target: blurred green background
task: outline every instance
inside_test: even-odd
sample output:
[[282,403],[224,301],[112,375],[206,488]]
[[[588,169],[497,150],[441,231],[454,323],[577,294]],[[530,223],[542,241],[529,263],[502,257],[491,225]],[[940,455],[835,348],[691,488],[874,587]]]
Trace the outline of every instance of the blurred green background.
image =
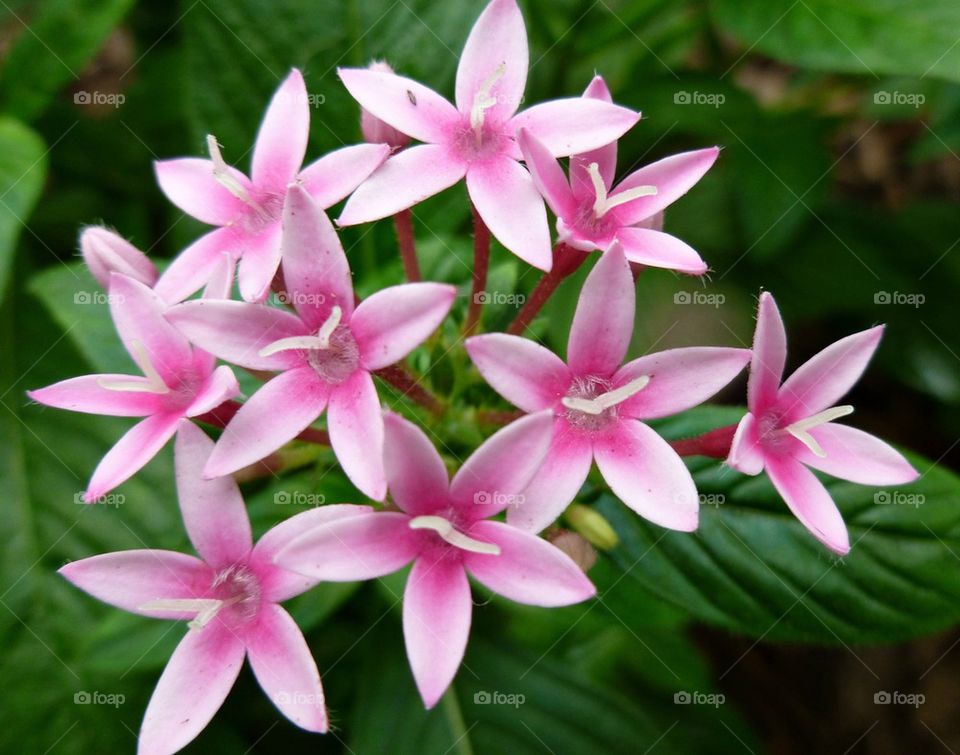
[[[83,224],[106,223],[156,258],[169,258],[203,230],[166,202],[152,178],[153,159],[204,154],[203,135],[215,133],[228,161],[244,169],[264,105],[290,67],[301,67],[313,98],[310,158],[360,139],[357,108],[337,80],[335,68],[382,59],[449,96],[459,51],[483,3],[418,0],[186,0],[172,4],[111,0],[0,1],[0,492],[4,549],[0,550],[0,752],[76,753],[130,751],[152,686],[183,627],[119,614],[69,587],[53,573],[64,561],[120,548],[187,546],[174,503],[170,448],[123,488],[124,506],[74,505],[96,461],[129,423],[30,406],[23,391],[83,372],[128,368],[95,285],[77,263],[76,235]],[[768,488],[694,463],[702,490],[727,490],[734,506],[705,514],[703,533],[683,540],[638,523],[594,489],[585,493],[615,525],[623,542],[591,571],[604,600],[587,606],[545,612],[479,596],[470,650],[451,697],[430,714],[422,713],[402,650],[398,603],[403,577],[360,586],[322,586],[292,604],[324,675],[335,731],[323,738],[302,734],[275,712],[246,671],[217,719],[187,752],[397,752],[930,753],[960,749],[960,720],[956,715],[960,605],[960,501],[955,477],[922,461],[928,504],[914,511],[870,506],[873,493],[847,484],[832,486],[862,548],[839,566],[783,516]],[[875,362],[853,395],[857,424],[948,468],[960,464],[960,334],[956,293],[960,281],[960,4],[951,0],[521,0],[532,48],[527,102],[581,93],[595,71],[605,76],[618,102],[643,111],[643,121],[621,141],[619,174],[675,151],[716,144],[724,147],[715,169],[667,214],[665,228],[693,244],[712,268],[705,281],[647,269],[639,280],[635,352],[693,344],[750,345],[757,291],[774,291],[789,327],[792,366],[842,335],[885,321],[889,327]],[[467,286],[472,254],[468,207],[462,184],[415,208],[418,248],[427,277]],[[329,502],[357,497],[324,455],[316,465],[281,481],[250,483],[246,491],[256,532],[294,511],[274,505],[276,489],[322,491]],[[389,222],[342,233],[361,295],[403,278]],[[563,286],[533,330],[560,353],[584,270]],[[539,275],[495,247],[490,290],[527,293]],[[737,420],[736,410],[706,410],[663,430],[679,435]],[[435,366],[427,380],[440,392],[464,366],[462,353]],[[457,418],[442,427],[466,451],[480,433]],[[874,704],[882,691],[924,694],[923,706]],[[94,691],[125,696],[120,706],[77,704],[74,695]],[[485,327],[505,328],[516,308],[505,303],[487,308]],[[525,695],[523,706],[482,704],[483,691]],[[724,694],[723,704],[677,704],[675,694]],[[414,363],[424,373],[443,351],[420,351]],[[742,404],[743,379],[721,398]],[[493,401],[479,387],[460,398]]]

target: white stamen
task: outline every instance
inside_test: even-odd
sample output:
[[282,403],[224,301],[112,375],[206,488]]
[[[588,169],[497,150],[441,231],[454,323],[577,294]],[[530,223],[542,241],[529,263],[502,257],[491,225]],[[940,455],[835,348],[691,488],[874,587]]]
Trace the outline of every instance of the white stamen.
[[493,87],[504,74],[506,65],[504,61],[489,76],[474,96],[470,116],[470,122],[479,142],[481,128],[484,122],[484,111],[497,104],[497,99],[490,94]]
[[566,408],[592,415],[600,415],[606,410],[621,403],[634,395],[646,387],[650,380],[649,376],[643,375],[618,388],[599,395],[591,399],[576,397],[565,397],[560,401]]
[[842,405],[829,408],[816,414],[793,423],[783,429],[809,448],[813,454],[821,458],[825,458],[827,454],[813,436],[809,434],[809,430],[850,414],[854,411],[853,405]]
[[325,350],[329,348],[330,338],[342,320],[342,309],[338,306],[334,306],[328,318],[322,325],[315,336],[306,335],[283,338],[271,343],[258,352],[260,357],[267,357],[284,350]]
[[223,159],[219,145],[214,135],[208,133],[206,141],[213,168],[214,179],[236,197],[252,207],[259,209],[258,205],[253,201],[245,187],[236,179]]
[[190,629],[198,631],[206,626],[217,614],[221,608],[236,600],[226,601],[215,599],[159,599],[144,604],[138,607],[138,610],[153,611],[173,611],[196,612],[195,616],[188,624]]
[[655,195],[659,192],[656,186],[642,185],[617,193],[612,197],[608,197],[606,188],[597,163],[589,163],[588,172],[595,192],[594,213],[596,218],[601,218],[606,212],[615,207],[641,197]]
[[323,349],[329,348],[329,340],[333,333],[340,323],[342,316],[342,309],[338,306],[334,306],[326,321],[323,323],[318,332],[317,337],[324,345],[319,347]]
[[439,516],[417,516],[409,521],[410,529],[430,529],[438,533],[443,540],[463,550],[482,554],[499,555],[501,551],[498,545],[477,540],[457,530],[449,520]]
[[130,345],[136,363],[142,370],[147,379],[146,383],[134,380],[120,380],[98,379],[97,384],[104,389],[121,392],[143,392],[161,394],[169,393],[170,389],[166,384],[154,366],[147,350],[140,340],[134,340]]

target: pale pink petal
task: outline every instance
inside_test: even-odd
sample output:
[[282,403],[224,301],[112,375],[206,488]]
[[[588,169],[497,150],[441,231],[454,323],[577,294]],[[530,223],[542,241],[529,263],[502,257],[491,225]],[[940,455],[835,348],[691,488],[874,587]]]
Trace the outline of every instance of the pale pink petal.
[[382,501],[386,494],[386,478],[383,463],[384,426],[379,398],[371,374],[365,370],[359,368],[345,382],[332,388],[327,415],[327,422],[331,445],[338,461],[349,479],[359,490],[372,499]]
[[231,368],[225,364],[215,369],[203,387],[197,394],[185,413],[187,417],[195,417],[211,411],[230,399],[234,398],[240,394],[240,388],[237,380]]
[[411,79],[388,72],[353,68],[338,68],[338,75],[349,92],[362,107],[378,118],[417,140],[425,142],[439,142],[445,140],[448,129],[459,121],[460,115],[451,103],[431,89]]
[[616,388],[645,375],[650,380],[643,389],[619,405],[620,414],[641,419],[651,419],[672,415],[702,403],[711,397],[733,380],[751,359],[750,349],[717,347],[693,347],[672,349],[644,356],[630,362],[619,369],[612,378]]
[[232,419],[218,441],[205,469],[204,476],[213,477],[229,474],[260,460],[294,438],[320,416],[326,405],[330,390],[310,367],[300,367],[279,374],[268,382],[249,398]]
[[805,464],[835,477],[865,485],[902,485],[916,480],[919,474],[903,455],[881,439],[856,428],[831,422],[812,429],[808,432],[820,445],[827,457],[819,457],[804,446],[797,458]]
[[[526,82],[529,56],[526,32],[522,15],[515,0],[491,0],[473,26],[463,49],[457,71],[455,97],[456,104],[461,113],[469,114],[478,93],[487,87],[483,94],[496,100],[496,104],[484,111],[484,117],[495,123],[508,119],[517,109],[522,100]],[[491,80],[495,82],[492,87],[488,86]]]
[[139,734],[138,755],[169,755],[185,747],[202,731],[220,708],[230,691],[241,669],[245,653],[244,643],[223,625],[214,623],[200,631],[188,631],[175,650],[158,682],[148,705]]
[[[154,169],[159,186],[170,201],[190,216],[210,225],[225,226],[247,211],[247,205],[215,179],[213,163],[209,159],[191,158],[180,158],[154,162]],[[232,178],[248,192],[253,192],[253,188],[248,178],[237,169],[228,168]]]
[[748,404],[752,413],[759,417],[776,402],[779,386],[782,379],[786,358],[786,331],[778,308],[772,295],[768,292],[762,292],[759,300],[757,322],[753,342],[753,351],[748,382]]
[[209,300],[230,300],[236,273],[236,261],[233,256],[227,252],[223,252],[214,266],[211,274],[203,290],[202,298]]
[[747,413],[742,419],[738,425],[732,441],[730,451],[726,463],[733,468],[745,474],[756,475],[762,471],[765,463],[764,453],[760,441],[755,416],[751,413]]
[[500,547],[500,553],[496,555],[468,552],[464,553],[464,565],[469,573],[489,589],[509,599],[520,603],[548,607],[563,606],[587,600],[596,594],[596,589],[577,564],[563,552],[545,540],[507,524],[495,521],[479,521],[469,529],[469,536],[484,542],[494,543]]
[[421,282],[399,285],[380,290],[363,301],[357,308],[350,322],[350,327],[360,348],[361,361],[365,368],[371,371],[383,368],[402,359],[431,335],[440,325],[448,313],[456,296],[456,287],[440,283]]
[[697,529],[699,513],[699,498],[692,477],[682,460],[666,441],[650,428],[637,420],[623,419],[615,431],[597,439],[594,444],[594,453],[599,470],[615,495],[637,513],[656,524],[671,529],[688,532]]
[[492,333],[468,338],[464,345],[476,368],[491,387],[511,403],[527,412],[534,412],[556,405],[569,388],[572,377],[570,371],[562,360],[545,347],[534,341],[509,334]]
[[473,164],[467,172],[467,186],[471,201],[494,237],[510,251],[533,266],[545,271],[550,269],[552,263],[551,240],[544,203],[528,171],[513,159],[500,155],[483,163]]
[[449,482],[446,467],[438,452],[422,430],[411,422],[391,412],[386,412],[384,418],[385,429],[384,462],[389,491],[392,499],[402,510],[413,516],[431,514],[447,507]]
[[568,98],[548,101],[526,109],[513,117],[511,124],[515,131],[525,127],[557,158],[586,152],[606,145],[616,140],[639,121],[640,114],[632,110],[596,99],[582,98]]
[[521,128],[517,139],[523,158],[537,189],[546,201],[553,213],[559,217],[572,218],[577,209],[577,203],[560,165],[548,150],[532,134]]
[[144,610],[140,607],[160,599],[189,599],[207,594],[213,574],[211,569],[201,560],[193,556],[172,551],[143,549],[107,553],[68,563],[57,571],[75,586],[101,601],[130,612],[150,617],[171,619],[192,618],[195,612],[181,612],[166,610]]
[[328,726],[324,695],[318,669],[303,634],[291,616],[280,606],[270,603],[262,605],[256,626],[247,636],[247,648],[249,661],[261,688],[283,715],[299,727],[313,732],[326,733]]
[[237,275],[240,293],[244,300],[252,302],[262,302],[269,294],[271,286],[281,262],[281,225],[273,221],[257,234],[244,236],[240,248],[240,256]]
[[306,87],[300,70],[293,69],[274,94],[261,123],[253,150],[251,177],[258,190],[266,192],[282,193],[288,183],[294,179],[302,164],[308,142],[310,114]]
[[629,347],[634,325],[635,307],[635,286],[629,265],[619,245],[615,245],[602,255],[583,285],[570,331],[567,350],[567,362],[574,374],[584,376],[590,375],[607,378],[621,365]]
[[345,198],[385,161],[392,151],[388,144],[358,144],[341,148],[328,153],[304,168],[298,176],[298,180],[321,208],[326,209]]
[[[143,417],[156,413],[164,406],[163,397],[156,393],[146,391],[150,386],[150,381],[143,377],[119,374],[95,374],[68,379],[46,387],[26,392],[31,399],[41,404],[71,411],[110,416]],[[114,391],[101,386],[105,383],[143,384],[144,392],[132,391]]]
[[844,556],[849,550],[849,537],[846,526],[838,509],[826,489],[816,476],[799,462],[791,458],[767,458],[766,473],[795,516],[815,537],[836,553]]
[[416,560],[408,578],[403,598],[403,622],[406,651],[419,692],[426,708],[432,708],[450,685],[461,663],[468,639],[472,613],[472,601],[469,583],[462,564],[456,558],[420,558]]
[[96,226],[88,226],[82,232],[80,238],[80,247],[85,262],[91,273],[101,286],[106,289],[109,284],[110,272],[118,272],[150,286],[156,282],[158,275],[157,267],[145,254],[125,239],[107,228]]
[[240,246],[235,229],[230,227],[216,229],[200,237],[180,253],[163,272],[154,287],[155,292],[168,304],[174,304],[182,301],[199,290],[210,281],[225,253],[235,258],[238,254]]
[[[569,169],[571,190],[580,201],[595,197],[595,191],[588,170],[590,163],[597,163],[600,175],[608,192],[615,178],[618,148],[616,139],[608,144],[591,151],[571,156]],[[602,76],[596,75],[581,96],[610,103],[612,96]]]
[[361,184],[348,200],[337,222],[341,226],[350,226],[394,215],[455,184],[466,175],[466,164],[443,145],[426,144],[407,148],[389,158]]
[[615,237],[620,243],[628,260],[643,265],[674,270],[694,275],[703,275],[709,268],[697,252],[685,242],[675,236],[656,230],[634,227],[624,227],[617,230]]

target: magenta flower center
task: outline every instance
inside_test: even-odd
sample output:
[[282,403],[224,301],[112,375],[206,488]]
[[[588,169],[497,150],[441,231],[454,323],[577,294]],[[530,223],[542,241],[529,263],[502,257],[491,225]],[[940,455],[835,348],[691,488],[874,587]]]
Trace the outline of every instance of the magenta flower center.
[[262,597],[262,592],[259,580],[252,570],[245,564],[239,563],[222,569],[216,573],[211,584],[211,597],[221,602],[220,612],[223,618],[228,619],[233,623],[247,623],[257,615]]
[[340,323],[329,336],[327,348],[311,349],[307,351],[307,362],[324,381],[332,385],[338,385],[348,379],[358,367],[360,354],[358,344],[349,327]]
[[[564,416],[570,424],[579,429],[587,431],[596,431],[604,429],[617,422],[618,418],[617,406],[610,406],[595,414],[578,409],[571,408],[567,405],[563,406]],[[596,376],[575,377],[564,398],[592,400],[614,389],[611,381]]]

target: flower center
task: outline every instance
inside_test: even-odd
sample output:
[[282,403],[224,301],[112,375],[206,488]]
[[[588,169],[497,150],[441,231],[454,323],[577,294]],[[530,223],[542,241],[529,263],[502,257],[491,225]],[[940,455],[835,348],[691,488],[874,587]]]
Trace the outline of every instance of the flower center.
[[460,549],[476,553],[495,555],[499,555],[501,551],[498,545],[477,540],[457,529],[451,521],[443,517],[434,515],[426,515],[412,518],[409,523],[410,529],[426,529],[433,530],[446,542]]
[[227,608],[231,617],[241,623],[245,623],[255,617],[261,601],[261,587],[255,574],[244,564],[234,564],[223,569],[216,573],[210,585],[210,596],[203,598],[154,600],[139,606],[140,610],[180,611],[195,614],[188,624],[191,630],[200,631]]
[[284,197],[276,194],[267,194],[255,197],[248,190],[237,178],[223,159],[219,143],[214,135],[208,133],[206,141],[213,168],[213,176],[217,182],[248,206],[249,210],[240,220],[246,232],[255,233],[279,217],[283,206]]
[[470,124],[474,134],[477,148],[482,142],[483,127],[485,116],[485,111],[496,105],[498,101],[496,97],[492,97],[492,89],[505,73],[506,62],[502,62],[490,75],[475,94],[470,113]]
[[333,386],[343,382],[353,374],[359,363],[359,347],[349,327],[341,322],[343,310],[338,306],[334,306],[326,321],[320,327],[316,335],[294,336],[277,340],[260,350],[259,355],[265,357],[285,350],[297,350],[305,352],[307,361],[322,379]]
[[611,209],[641,197],[654,195],[658,193],[657,187],[650,185],[638,186],[618,193],[612,197],[608,197],[607,191],[597,163],[593,162],[588,165],[588,173],[594,188],[595,198],[592,210],[595,218],[599,220]]
[[561,403],[566,409],[565,417],[575,427],[586,430],[599,430],[616,421],[618,416],[617,406],[643,389],[649,382],[650,376],[640,376],[617,388],[608,380],[594,376],[580,377],[575,378],[566,396],[561,399]]

